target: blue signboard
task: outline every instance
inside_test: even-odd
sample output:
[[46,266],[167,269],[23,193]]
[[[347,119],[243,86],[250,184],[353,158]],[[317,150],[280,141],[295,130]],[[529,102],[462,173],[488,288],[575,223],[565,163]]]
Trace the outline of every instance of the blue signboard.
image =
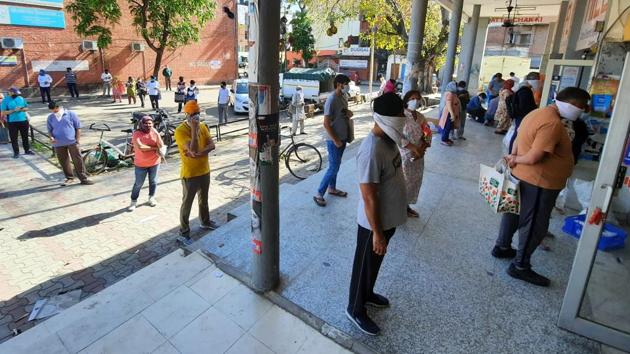
[[13,6],[4,6],[0,5],[0,24],[23,26],[54,28],[65,28],[65,19],[63,11],[32,8]]
[[8,3],[16,3],[22,5],[34,5],[38,6],[49,7],[62,8],[64,0],[2,0],[3,2]]

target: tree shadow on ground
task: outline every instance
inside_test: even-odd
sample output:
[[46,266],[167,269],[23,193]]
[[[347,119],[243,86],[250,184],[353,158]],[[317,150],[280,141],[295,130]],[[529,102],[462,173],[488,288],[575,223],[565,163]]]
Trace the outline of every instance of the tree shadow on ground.
[[28,231],[17,238],[18,240],[25,241],[29,239],[45,237],[53,237],[66,232],[74,231],[93,226],[101,223],[105,220],[127,211],[125,207],[114,211],[91,215],[68,222],[37,230]]

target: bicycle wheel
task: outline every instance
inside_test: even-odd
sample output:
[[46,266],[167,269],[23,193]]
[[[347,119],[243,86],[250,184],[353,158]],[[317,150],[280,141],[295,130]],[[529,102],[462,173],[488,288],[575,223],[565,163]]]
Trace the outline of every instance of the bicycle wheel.
[[299,179],[305,179],[321,170],[322,162],[322,158],[320,153],[314,146],[303,143],[298,143],[291,148],[287,153],[285,159],[285,164],[291,174]]
[[90,150],[83,156],[83,160],[84,166],[86,170],[89,174],[97,174],[103,172],[107,166],[108,158],[106,151],[100,148],[96,148],[91,150]]

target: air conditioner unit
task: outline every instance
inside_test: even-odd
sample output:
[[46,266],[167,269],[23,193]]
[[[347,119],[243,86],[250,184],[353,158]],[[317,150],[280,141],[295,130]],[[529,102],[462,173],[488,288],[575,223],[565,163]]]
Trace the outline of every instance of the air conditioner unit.
[[0,47],[4,49],[22,49],[23,47],[23,40],[20,38],[16,38],[2,37],[4,38],[0,38]]
[[144,44],[135,42],[131,43],[131,50],[135,52],[143,52],[145,49]]
[[81,46],[82,50],[85,51],[94,51],[98,50],[98,46],[96,41],[87,40],[83,40]]

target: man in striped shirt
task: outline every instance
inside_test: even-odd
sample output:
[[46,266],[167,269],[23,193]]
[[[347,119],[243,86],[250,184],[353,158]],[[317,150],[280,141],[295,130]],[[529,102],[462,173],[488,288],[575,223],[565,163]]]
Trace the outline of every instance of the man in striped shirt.
[[67,72],[65,74],[65,79],[66,83],[71,95],[71,97],[75,98],[79,98],[79,94],[77,88],[77,79],[76,75],[72,70],[71,68],[66,68]]

